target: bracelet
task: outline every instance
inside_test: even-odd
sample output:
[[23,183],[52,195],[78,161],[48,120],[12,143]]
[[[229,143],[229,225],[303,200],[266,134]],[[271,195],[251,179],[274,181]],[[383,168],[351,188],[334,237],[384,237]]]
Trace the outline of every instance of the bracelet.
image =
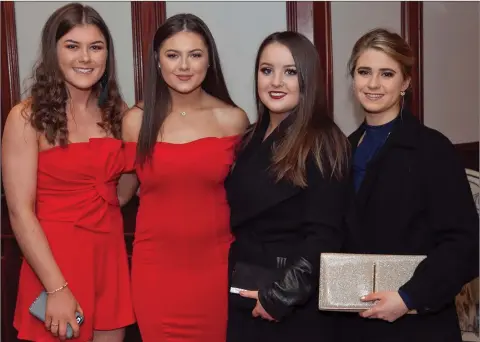
[[62,290],[68,286],[68,282],[65,282],[65,284],[58,288],[54,290],[50,291],[46,291],[46,294],[51,295],[49,294],[53,294]]

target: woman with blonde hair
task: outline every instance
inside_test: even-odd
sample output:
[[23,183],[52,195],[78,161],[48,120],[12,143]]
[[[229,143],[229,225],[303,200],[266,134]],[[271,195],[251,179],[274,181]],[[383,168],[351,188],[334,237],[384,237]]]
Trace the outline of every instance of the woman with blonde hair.
[[[362,36],[354,45],[349,64],[354,94],[364,110],[366,120],[349,138],[353,151],[353,190],[346,221],[347,235],[343,251],[350,253],[411,255],[427,255],[418,266],[412,278],[397,291],[372,293],[361,299],[376,302],[373,307],[358,314],[341,314],[339,334],[342,342],[398,342],[410,341],[461,342],[461,337],[454,302],[455,296],[466,282],[478,276],[478,217],[464,169],[451,142],[441,133],[423,125],[410,112],[405,98],[410,88],[414,60],[411,48],[398,34],[382,29],[375,29]],[[407,314],[410,310],[417,314]]]

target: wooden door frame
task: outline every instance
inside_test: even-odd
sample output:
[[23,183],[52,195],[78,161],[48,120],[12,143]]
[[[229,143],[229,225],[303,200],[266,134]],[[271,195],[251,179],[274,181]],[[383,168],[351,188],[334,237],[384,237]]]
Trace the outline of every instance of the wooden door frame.
[[[299,32],[305,35],[315,43],[323,65],[325,66],[325,71],[326,99],[329,113],[333,118],[334,102],[332,41],[331,22],[331,8],[329,0],[325,2],[307,1],[303,2],[291,1],[286,1],[287,23],[287,29],[293,31]],[[411,46],[414,52],[415,62],[412,79],[412,90],[408,105],[416,117],[423,122],[423,6],[422,2],[401,1],[401,29],[402,35]]]
[[131,1],[131,8],[132,33],[133,43],[134,74],[135,94],[135,101],[138,102],[143,100],[143,80],[146,70],[145,70],[148,60],[148,51],[154,35],[158,27],[162,25],[166,19],[166,5],[165,1]]
[[322,2],[310,1],[301,2],[293,1],[286,1],[287,25],[287,30],[301,33],[311,40],[316,46],[321,62],[325,87],[325,98],[328,115],[333,118],[334,105],[333,90],[333,71],[332,48],[331,23],[331,10],[330,2],[326,1]]

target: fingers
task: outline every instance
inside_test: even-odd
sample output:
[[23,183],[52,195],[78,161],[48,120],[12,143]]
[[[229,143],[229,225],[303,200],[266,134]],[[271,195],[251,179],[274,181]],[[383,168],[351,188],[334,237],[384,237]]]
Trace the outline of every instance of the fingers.
[[77,304],[77,310],[76,310],[79,314],[80,312],[80,314],[83,318],[84,316],[83,310],[79,304]]
[[65,321],[60,321],[60,323],[58,329],[58,336],[61,341],[65,341],[66,340],[67,322]]
[[76,338],[79,336],[80,332],[79,330],[80,330],[79,324],[77,323],[76,319],[69,322],[69,323],[73,332],[73,337]]
[[263,318],[270,321],[276,321],[275,319],[266,312],[265,311],[262,315],[262,319]]
[[359,313],[361,317],[366,318],[376,318],[375,316],[378,312],[377,308],[375,307],[372,308]]
[[381,300],[383,297],[382,293],[380,292],[376,292],[378,293],[371,293],[367,295],[360,297],[361,301],[365,301],[363,302],[370,301]]
[[257,300],[257,303],[255,307],[252,312],[252,316],[255,318],[260,317],[263,319],[270,321],[277,321],[267,313],[261,306]]
[[49,327],[49,329],[53,336],[58,337],[59,327],[59,321],[53,322],[55,321],[52,321]]
[[46,330],[50,331],[51,329],[52,317],[47,315],[44,323]]
[[255,307],[253,311],[252,310],[252,315],[254,318],[258,318],[259,317],[263,319],[271,321],[275,321],[268,313],[264,312],[263,312],[256,307]]
[[258,300],[258,291],[240,291],[239,294],[243,297],[250,298]]

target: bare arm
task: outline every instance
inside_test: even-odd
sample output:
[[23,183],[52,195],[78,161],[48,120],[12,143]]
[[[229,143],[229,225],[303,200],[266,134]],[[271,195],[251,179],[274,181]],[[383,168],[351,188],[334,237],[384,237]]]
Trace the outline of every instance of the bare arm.
[[[126,142],[135,142],[137,141],[140,128],[143,111],[139,108],[135,106],[130,109],[128,109],[124,112],[122,122],[122,139]],[[122,206],[128,203],[138,189],[139,182],[135,173],[126,173],[121,176],[117,189],[117,193],[120,205]],[[141,103],[140,107],[144,107]]]
[[135,173],[125,173],[120,177],[119,182],[117,188],[117,194],[119,201],[120,206],[123,206],[128,203],[133,196],[137,190],[139,184],[138,179]]
[[19,104],[12,109],[7,118],[4,131],[2,145],[2,163],[3,179],[9,214],[14,234],[26,260],[35,272],[47,291],[52,291],[61,287],[66,282],[53,256],[46,238],[35,213],[35,206],[37,171],[38,149],[37,133],[35,131],[22,115],[23,104]]
[[137,142],[142,122],[143,112],[142,107],[143,109],[143,104],[141,101],[140,103],[132,107],[125,112],[123,116],[122,123],[122,139],[126,142]]

